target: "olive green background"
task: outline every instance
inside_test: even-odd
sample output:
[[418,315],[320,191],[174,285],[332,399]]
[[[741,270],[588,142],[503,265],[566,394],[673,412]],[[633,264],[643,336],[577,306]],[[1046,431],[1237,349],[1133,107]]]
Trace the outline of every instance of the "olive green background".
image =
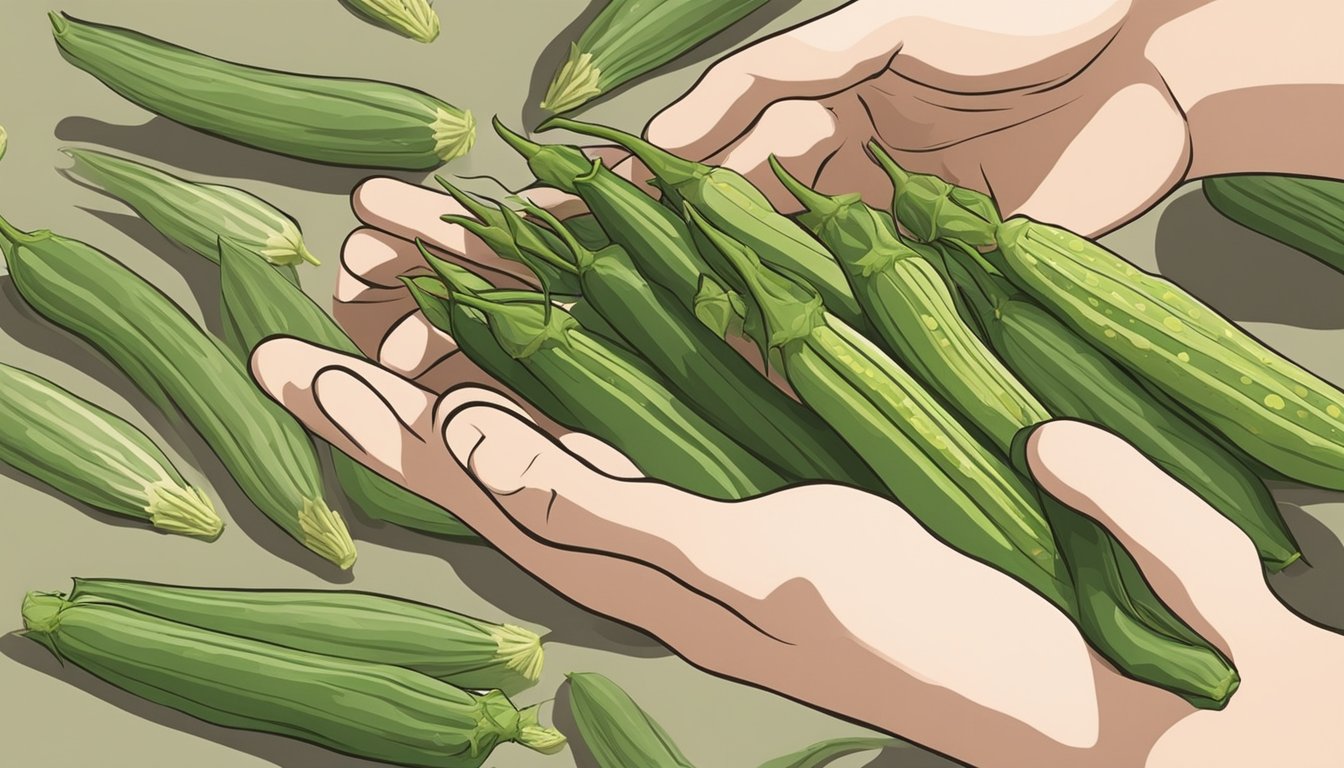
[[[19,627],[19,602],[27,589],[65,589],[71,576],[102,576],[239,587],[341,587],[401,595],[487,618],[551,631],[544,678],[516,701],[527,705],[559,696],[552,719],[573,734],[562,683],[567,671],[602,671],[628,689],[704,768],[751,766],[825,737],[865,733],[862,729],[764,692],[702,674],[636,631],[581,611],[487,548],[452,544],[348,516],[361,555],[352,573],[337,572],[291,541],[247,502],[195,434],[155,411],[116,370],[86,346],[34,318],[6,278],[0,278],[0,361],[34,370],[121,414],[157,437],[188,477],[210,491],[229,522],[223,538],[211,544],[167,535],[73,504],[11,470],[0,468],[0,605],[8,605],[0,634]],[[115,201],[62,177],[61,145],[89,145],[149,159],[193,178],[224,180],[260,195],[299,218],[322,267],[302,271],[305,288],[322,303],[328,302],[340,243],[354,225],[346,195],[369,172],[316,165],[256,152],[153,118],[63,62],[50,38],[44,2],[6,0],[0,30],[0,123],[10,131],[10,153],[0,166],[0,213],[22,229],[50,228],[97,245],[144,275],[216,328],[218,279],[214,265],[170,245]],[[413,85],[473,110],[484,125],[496,113],[515,126],[536,123],[535,104],[578,19],[596,12],[589,0],[438,0],[444,30],[435,44],[423,46],[362,22],[335,0],[196,0],[70,0],[62,8],[82,18],[128,26],[219,56],[283,69],[380,79]],[[41,647],[14,634],[0,635],[0,765],[242,768],[267,765],[349,768],[372,765],[290,740],[218,728],[130,697],[74,668],[62,667]],[[1193,188],[1184,190],[1107,241],[1144,268],[1160,268],[1249,329],[1326,377],[1344,383],[1344,276],[1222,220]],[[1323,623],[1343,627],[1344,507],[1338,494],[1284,486],[1275,490],[1313,568],[1294,566],[1271,583],[1297,610]],[[587,117],[632,129],[691,84],[710,59],[744,41],[742,32],[707,45],[680,63],[587,111]],[[486,128],[473,154],[447,169],[465,176],[491,174],[510,186],[526,182],[525,168]],[[581,746],[547,758],[507,744],[486,765],[508,767],[594,765]],[[835,0],[783,0],[752,19],[771,21],[762,34],[802,21],[838,4]],[[946,766],[950,762],[909,746],[847,759],[836,766]],[[917,585],[874,585],[874,589],[921,588]]]

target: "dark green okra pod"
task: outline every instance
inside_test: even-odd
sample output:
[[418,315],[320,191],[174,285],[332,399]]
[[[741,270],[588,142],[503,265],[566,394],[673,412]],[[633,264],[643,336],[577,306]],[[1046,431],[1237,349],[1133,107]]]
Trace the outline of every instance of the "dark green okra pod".
[[694,768],[665,730],[623,690],[608,678],[597,673],[572,673],[568,675],[571,712],[584,742],[600,768]]

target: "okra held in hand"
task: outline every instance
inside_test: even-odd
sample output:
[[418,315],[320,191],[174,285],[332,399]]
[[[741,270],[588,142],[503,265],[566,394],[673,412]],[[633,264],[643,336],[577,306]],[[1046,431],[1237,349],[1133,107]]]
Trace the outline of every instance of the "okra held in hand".
[[475,124],[471,113],[422,92],[389,83],[368,80],[312,76],[282,72],[217,59],[128,29],[82,21],[54,12],[50,16],[54,36],[63,57],[133,103],[189,127],[253,147],[298,158],[337,165],[414,170],[429,169],[465,154],[475,142]]
[[[517,388],[507,377],[500,380],[527,398],[526,390],[538,384],[563,405],[567,413],[547,415],[568,427],[590,433],[624,453],[648,476],[715,498],[734,500],[781,488],[787,480],[702,417],[664,384],[658,374],[632,352],[582,328],[568,312],[545,301],[496,301],[478,293],[450,292],[449,304],[462,306],[483,315],[498,347],[524,367],[533,378]],[[417,293],[429,319],[441,328],[446,309],[443,301],[425,289]],[[531,402],[544,411],[544,403]]]
[[215,539],[224,527],[209,498],[199,489],[189,486],[161,449],[144,433],[120,417],[73,394],[46,379],[11,366],[0,365],[0,460],[89,506],[129,518],[144,520],[165,532]]
[[518,626],[490,623],[425,604],[382,595],[351,591],[214,589],[106,579],[77,579],[68,599],[96,598],[181,624],[309,652],[407,668],[463,688],[480,690],[499,689],[511,694],[535,684],[540,674],[544,656],[539,636]]
[[25,636],[44,645],[63,662],[72,663],[122,690],[213,724],[286,736],[359,757],[418,768],[478,768],[502,742],[516,742],[540,752],[556,752],[565,744],[562,734],[539,725],[536,707],[519,710],[499,691],[476,695],[432,677],[405,668],[307,652],[174,622],[96,598],[69,599],[54,593],[29,593],[22,604]]
[[[268,263],[284,269],[303,262],[319,264],[305,244],[299,226],[293,218],[266,202],[240,189],[216,184],[191,182],[155,168],[113,155],[89,150],[63,149],[75,162],[71,172],[126,204],[168,239],[212,261],[219,262],[218,242],[221,237],[231,238],[243,244]],[[287,278],[296,280],[292,269],[285,269]]]
[[[221,266],[221,318],[226,342],[245,366],[255,347],[270,336],[290,336],[349,355],[360,356],[361,352],[330,316],[297,286],[282,278],[278,271],[267,267],[256,255],[238,242],[221,238],[217,257]],[[331,457],[336,480],[350,503],[369,517],[418,531],[470,541],[478,540],[476,535],[448,511],[377,473],[340,451],[331,451]]]
[[344,569],[355,560],[355,550],[342,518],[323,501],[320,471],[312,443],[294,418],[261,393],[237,359],[210,337],[163,293],[118,262],[89,245],[45,231],[22,233],[0,218],[0,239],[7,240],[9,269],[20,296],[42,317],[86,340],[124,372],[165,414],[180,415],[199,433],[254,504],[300,543]]
[[765,196],[742,175],[730,169],[684,160],[636,136],[609,127],[552,117],[542,125],[542,129],[561,128],[617,144],[631,151],[655,176],[655,183],[674,210],[680,210],[683,202],[690,203],[716,227],[755,251],[771,266],[783,268],[804,278],[822,295],[828,310],[859,330],[867,330],[867,321],[852,294],[843,271],[826,249],[790,218],[776,211]]

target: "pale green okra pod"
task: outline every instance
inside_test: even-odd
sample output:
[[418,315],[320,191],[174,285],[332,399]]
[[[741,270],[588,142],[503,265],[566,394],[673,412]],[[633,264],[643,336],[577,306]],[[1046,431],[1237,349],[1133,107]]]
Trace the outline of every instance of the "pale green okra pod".
[[663,728],[612,680],[598,673],[572,673],[568,675],[571,711],[584,742],[600,768],[694,768]]
[[353,9],[372,22],[422,43],[429,43],[436,39],[440,32],[440,20],[432,5],[431,0],[341,0],[349,7]]
[[161,449],[144,433],[120,417],[73,394],[46,379],[11,366],[0,365],[0,460],[92,507],[126,517],[145,520],[165,532],[215,539],[224,527],[209,498],[199,489],[189,486]]
[[[70,171],[129,206],[168,239],[212,261],[218,262],[218,239],[227,237],[240,242],[272,265],[287,267],[303,262],[319,263],[306,246],[297,221],[263,200],[240,189],[216,184],[191,182],[147,165],[102,152],[68,148],[61,150],[76,162]],[[287,277],[295,279],[291,270]]]

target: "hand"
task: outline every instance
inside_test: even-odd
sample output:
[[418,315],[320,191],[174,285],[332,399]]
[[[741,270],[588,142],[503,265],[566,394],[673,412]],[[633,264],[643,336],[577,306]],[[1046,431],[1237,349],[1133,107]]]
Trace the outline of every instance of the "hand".
[[1334,688],[1344,682],[1344,647],[1338,637],[1299,621],[1268,593],[1252,544],[1233,525],[1115,436],[1073,421],[1046,425],[1032,437],[1029,460],[1044,488],[1107,526],[1134,555],[1159,594],[1185,619],[1235,659],[1244,682],[1225,712],[1198,711],[1171,694],[1123,678],[1091,652],[1065,616],[1017,582],[942,545],[894,503],[852,489],[823,485],[800,487],[736,504],[717,502],[638,478],[628,461],[591,439],[556,442],[492,391],[464,386],[439,395],[370,363],[282,338],[260,346],[252,365],[262,387],[336,448],[452,511],[517,564],[568,598],[598,613],[645,629],[696,666],[883,729],[979,765],[1137,765],[1248,764],[1297,758],[1311,764],[1325,753]]

